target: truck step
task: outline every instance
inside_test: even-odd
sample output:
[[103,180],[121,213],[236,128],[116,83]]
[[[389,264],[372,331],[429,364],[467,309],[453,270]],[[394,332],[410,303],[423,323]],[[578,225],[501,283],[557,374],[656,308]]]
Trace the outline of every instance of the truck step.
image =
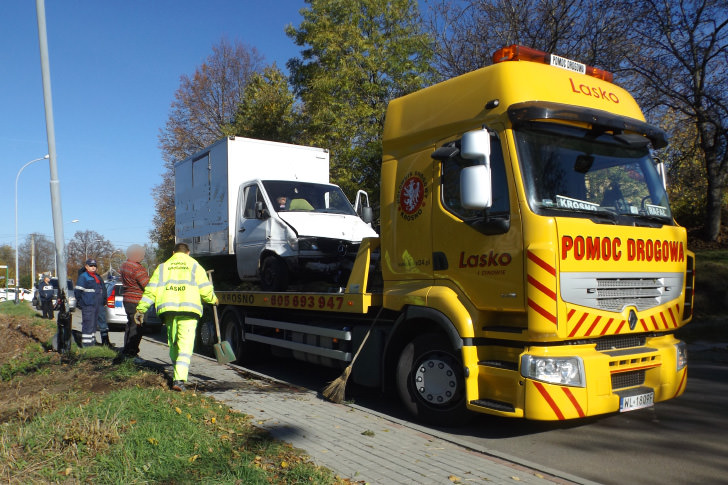
[[504,412],[515,412],[515,409],[513,405],[509,403],[486,399],[471,400],[470,403],[472,405]]

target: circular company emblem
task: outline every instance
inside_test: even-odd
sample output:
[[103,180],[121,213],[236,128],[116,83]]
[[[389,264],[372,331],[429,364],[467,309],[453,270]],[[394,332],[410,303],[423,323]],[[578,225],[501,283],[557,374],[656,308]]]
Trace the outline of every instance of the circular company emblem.
[[418,212],[424,203],[425,191],[425,182],[417,175],[413,175],[405,179],[401,186],[399,196],[399,201],[400,211],[405,215],[410,216]]

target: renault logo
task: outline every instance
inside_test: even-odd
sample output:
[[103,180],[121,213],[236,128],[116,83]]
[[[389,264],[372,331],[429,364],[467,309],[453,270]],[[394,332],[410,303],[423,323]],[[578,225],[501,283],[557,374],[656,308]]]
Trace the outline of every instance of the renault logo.
[[634,330],[636,326],[638,319],[635,311],[633,309],[629,311],[628,321],[630,330]]

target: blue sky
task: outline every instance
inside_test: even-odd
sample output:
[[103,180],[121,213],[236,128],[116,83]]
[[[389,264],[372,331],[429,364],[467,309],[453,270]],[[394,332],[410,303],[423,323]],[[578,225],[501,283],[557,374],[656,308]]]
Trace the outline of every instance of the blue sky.
[[[223,36],[255,46],[268,63],[276,62],[283,69],[286,61],[300,51],[284,33],[286,24],[299,25],[303,0],[204,0],[133,0],[103,1],[81,0],[46,0],[46,11],[58,164],[66,242],[78,230],[96,230],[118,247],[147,242],[153,214],[152,187],[159,182],[163,164],[158,146],[158,132],[165,122],[181,74],[191,74],[211,52],[211,47]],[[0,244],[14,245],[14,189],[16,173],[24,163],[47,154],[47,146],[35,5],[33,0],[3,0],[0,4],[0,198]],[[18,188],[20,244],[29,233],[41,233],[53,240],[48,161],[31,164],[20,176]]]

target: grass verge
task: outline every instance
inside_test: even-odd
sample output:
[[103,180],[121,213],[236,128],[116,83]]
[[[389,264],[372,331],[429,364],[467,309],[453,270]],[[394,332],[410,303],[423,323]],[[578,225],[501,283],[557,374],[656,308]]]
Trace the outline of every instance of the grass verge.
[[329,470],[315,466],[299,451],[284,443],[273,440],[268,434],[252,425],[249,418],[208,397],[190,392],[176,393],[167,390],[164,377],[147,369],[137,367],[131,360],[115,363],[116,352],[105,348],[74,349],[68,357],[47,350],[56,322],[37,318],[31,308],[29,313],[13,306],[6,312],[7,305],[0,306],[0,419],[0,483],[252,483],[351,483],[337,477]]

